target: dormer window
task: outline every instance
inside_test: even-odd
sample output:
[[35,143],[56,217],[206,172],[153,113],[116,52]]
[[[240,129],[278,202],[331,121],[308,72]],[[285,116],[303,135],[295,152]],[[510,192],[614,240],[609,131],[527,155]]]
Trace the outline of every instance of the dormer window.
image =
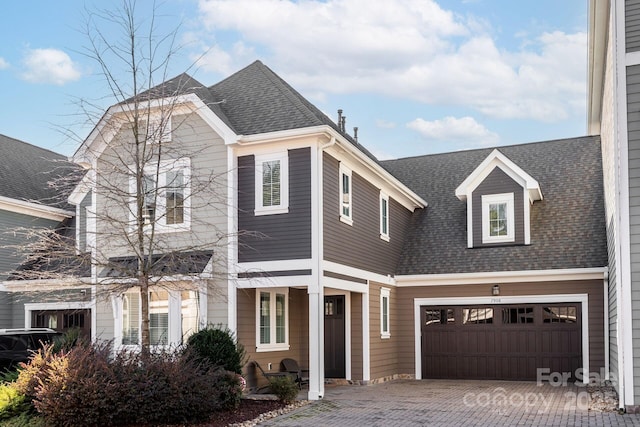
[[482,204],[482,243],[494,243],[513,242],[515,238],[514,193],[504,193],[506,194],[484,195],[481,196]]
[[456,189],[455,194],[461,201],[465,201],[467,206],[467,247],[470,248],[509,244],[518,245],[531,245],[530,208],[535,201],[542,200],[542,194],[539,183],[531,176],[503,154],[496,149],[476,167]]

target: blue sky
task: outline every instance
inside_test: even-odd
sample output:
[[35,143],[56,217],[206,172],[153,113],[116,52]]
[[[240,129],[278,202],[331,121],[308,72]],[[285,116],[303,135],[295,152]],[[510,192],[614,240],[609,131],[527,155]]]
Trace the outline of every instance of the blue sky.
[[[347,130],[359,126],[359,140],[381,159],[579,136],[586,134],[587,0],[339,0],[310,1],[270,0],[168,0],[158,4],[157,32],[168,33],[179,23],[178,42],[183,46],[168,68],[169,76],[177,75],[195,63],[189,73],[205,85],[211,85],[259,58],[333,119],[341,107],[347,117]],[[0,29],[0,91],[3,101],[0,111],[0,133],[70,156],[91,128],[81,110],[84,101],[105,109],[113,100],[95,62],[83,54],[89,40],[82,30],[88,12],[100,7],[115,10],[122,4],[118,1],[66,1],[34,0],[4,3]],[[153,2],[138,0],[137,11],[142,19],[149,19]],[[114,26],[102,28],[109,39],[123,36]]]

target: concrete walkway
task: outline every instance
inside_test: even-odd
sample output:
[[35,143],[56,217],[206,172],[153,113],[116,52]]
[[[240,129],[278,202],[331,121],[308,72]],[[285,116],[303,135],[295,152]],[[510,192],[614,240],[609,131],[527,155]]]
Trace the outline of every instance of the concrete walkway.
[[548,384],[539,386],[534,382],[442,380],[399,380],[391,382],[367,386],[345,386],[327,387],[324,399],[260,424],[262,426],[329,426],[333,427],[414,426],[640,426],[640,415],[619,414],[615,412],[602,412],[588,409],[590,396],[584,387],[572,385],[554,387]]

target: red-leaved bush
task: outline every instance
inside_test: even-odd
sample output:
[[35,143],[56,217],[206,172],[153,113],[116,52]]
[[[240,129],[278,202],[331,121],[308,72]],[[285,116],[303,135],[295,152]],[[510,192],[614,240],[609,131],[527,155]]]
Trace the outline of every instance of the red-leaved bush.
[[99,344],[78,346],[56,354],[49,348],[44,349],[34,357],[30,365],[25,366],[18,380],[19,389],[29,397],[37,411],[45,418],[48,426],[110,426],[136,424],[186,423],[208,420],[214,411],[232,407],[239,402],[241,391],[235,374],[209,368],[186,352],[176,352],[166,351],[144,356],[137,353],[122,351],[114,355],[109,344]]

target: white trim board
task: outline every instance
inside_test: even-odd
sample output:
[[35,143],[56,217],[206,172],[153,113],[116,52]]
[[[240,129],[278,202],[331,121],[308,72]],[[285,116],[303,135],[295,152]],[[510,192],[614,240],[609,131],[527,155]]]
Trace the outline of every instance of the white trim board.
[[[414,298],[414,327],[415,349],[415,379],[422,379],[422,368],[420,307],[426,305],[476,305],[489,304],[493,305],[500,304],[530,304],[576,302],[581,303],[582,341],[582,366],[585,372],[589,372],[589,335],[588,312],[588,294],[558,294],[556,295],[534,295],[510,296],[465,297],[421,298]],[[585,375],[583,380],[586,385],[589,381],[589,375]]]
[[69,211],[44,205],[37,203],[19,200],[6,197],[0,195],[0,210],[3,210],[24,215],[32,216],[55,221],[63,221],[64,219],[73,217],[76,213]]
[[563,281],[590,280],[603,280],[608,271],[607,267],[599,267],[595,268],[569,269],[535,270],[494,272],[466,273],[434,274],[395,276],[396,287],[434,286],[451,285],[486,284],[498,282],[503,283],[521,283]]
[[363,279],[387,285],[395,285],[396,282],[393,276],[389,275],[386,276],[381,274],[375,273],[365,270],[329,261],[323,260],[322,263],[322,270],[324,270],[339,274]]

